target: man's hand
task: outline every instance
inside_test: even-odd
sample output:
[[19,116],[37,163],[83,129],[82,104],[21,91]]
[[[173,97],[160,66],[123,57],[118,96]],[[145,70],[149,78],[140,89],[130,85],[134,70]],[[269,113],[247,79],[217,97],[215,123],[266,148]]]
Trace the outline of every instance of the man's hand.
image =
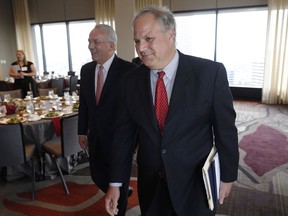
[[106,210],[109,214],[109,215],[113,216],[118,214],[118,210],[117,206],[118,204],[118,200],[120,196],[120,192],[119,187],[111,186],[109,186],[108,190],[105,196],[105,206]]
[[233,182],[230,182],[226,183],[221,181],[220,184],[219,200],[219,203],[222,204],[224,203],[224,199],[228,196],[229,196],[231,190],[233,185]]
[[88,140],[86,135],[79,135],[79,143],[82,149],[86,150],[87,148],[88,150]]

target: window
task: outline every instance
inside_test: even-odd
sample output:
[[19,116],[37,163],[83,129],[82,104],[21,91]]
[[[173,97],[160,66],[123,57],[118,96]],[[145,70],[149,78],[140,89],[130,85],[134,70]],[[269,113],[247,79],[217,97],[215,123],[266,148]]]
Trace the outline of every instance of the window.
[[76,72],[76,75],[80,75],[80,70],[83,64],[91,61],[91,56],[88,47],[88,39],[89,33],[95,25],[95,20],[88,20],[86,21],[81,21],[41,24],[33,25],[32,27],[35,40],[36,51],[35,51],[37,59],[36,60],[36,65],[39,75],[42,75],[44,71],[52,72],[56,75],[66,76],[68,71],[71,70]]
[[176,39],[177,49],[186,54],[192,55],[213,60],[214,60],[215,37],[215,33],[216,17],[215,12],[204,12],[202,13],[192,13],[178,14],[175,16],[176,24],[176,33],[177,31]]
[[50,71],[54,71],[56,76],[57,75],[61,75],[65,74],[66,75],[69,69],[68,54],[68,47],[67,40],[66,27],[65,23],[59,23],[55,24],[47,24],[43,25],[43,37],[44,47],[46,62],[46,70],[50,72]]
[[95,25],[95,21],[89,21],[91,22],[84,21],[86,22],[73,22],[69,23],[69,30],[70,40],[71,52],[72,70],[76,72],[79,75],[82,65],[83,65],[88,62],[92,61],[90,52],[88,48],[88,35]]
[[221,62],[225,65],[230,87],[262,88],[263,80],[266,33],[267,17],[268,13],[266,8],[241,8],[243,9],[225,10],[219,10],[218,14],[211,12],[180,13],[176,15],[177,37],[176,35],[177,47],[183,53],[210,59]]
[[217,49],[216,60],[224,63],[227,70],[229,82],[230,86],[239,87],[251,87],[262,88],[264,71],[265,45],[266,37],[267,15],[267,10],[257,10],[220,11],[218,16]]

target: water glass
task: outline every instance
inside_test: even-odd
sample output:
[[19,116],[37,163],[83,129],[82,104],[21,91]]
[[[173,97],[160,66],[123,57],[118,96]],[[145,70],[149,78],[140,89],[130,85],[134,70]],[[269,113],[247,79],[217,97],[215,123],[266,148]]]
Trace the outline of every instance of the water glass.
[[51,98],[51,100],[54,96],[54,91],[52,90],[48,92],[49,98]]
[[28,98],[32,99],[33,97],[33,92],[31,91],[27,91],[27,98]]
[[34,106],[32,102],[30,102],[32,101],[28,102],[26,106],[26,110],[29,114],[33,114],[34,112]]
[[6,107],[7,106],[3,105],[1,106],[0,107],[0,116],[5,115],[7,112]]
[[4,94],[4,102],[8,102],[12,99],[11,98],[10,94]]

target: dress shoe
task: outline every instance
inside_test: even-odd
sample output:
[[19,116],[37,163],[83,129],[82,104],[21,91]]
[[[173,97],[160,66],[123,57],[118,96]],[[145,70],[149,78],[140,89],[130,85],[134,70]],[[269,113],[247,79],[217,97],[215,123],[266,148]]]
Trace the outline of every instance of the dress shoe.
[[129,186],[128,193],[128,197],[130,197],[131,196],[133,192],[133,188]]

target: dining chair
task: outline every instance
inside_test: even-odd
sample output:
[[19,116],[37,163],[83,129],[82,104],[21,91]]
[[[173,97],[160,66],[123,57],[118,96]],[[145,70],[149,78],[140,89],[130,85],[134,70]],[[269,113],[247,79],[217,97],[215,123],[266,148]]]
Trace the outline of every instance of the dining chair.
[[69,76],[75,76],[76,72],[74,71],[68,71],[67,74]]
[[17,90],[2,91],[0,91],[0,96],[3,102],[4,95],[6,94],[10,94],[10,97],[13,98],[22,98],[22,90],[20,89],[15,89]]
[[49,91],[54,91],[54,94],[57,94],[57,88],[38,88],[39,96],[49,96]]
[[[70,194],[60,166],[60,160],[67,157],[78,154],[78,153],[83,152],[83,150],[80,146],[78,142],[77,127],[78,129],[78,115],[69,115],[71,116],[66,116],[62,117],[60,121],[61,131],[61,135],[53,138],[53,139],[47,141],[42,144],[42,149],[44,153],[48,153],[52,159],[55,163],[57,168],[60,175],[61,180],[63,184],[66,194]],[[45,174],[45,164],[43,168],[44,172],[44,176]]]
[[69,86],[63,90],[65,91],[63,92],[69,92],[70,95],[72,95],[72,93],[77,91],[78,78],[77,74],[76,76],[71,76],[69,79]]
[[17,123],[15,124],[10,124],[0,125],[0,135],[1,139],[0,152],[0,166],[2,169],[11,166],[23,165],[31,170],[32,182],[32,200],[36,199],[35,198],[35,166],[34,153],[37,145],[30,143],[24,143],[23,134],[23,127],[21,123]]
[[44,76],[49,76],[49,72],[45,71],[43,73]]
[[51,87],[53,88],[57,88],[57,92],[58,96],[63,96],[64,82],[64,78],[55,78],[51,79]]
[[9,89],[8,83],[4,80],[0,80],[0,91],[8,91]]

